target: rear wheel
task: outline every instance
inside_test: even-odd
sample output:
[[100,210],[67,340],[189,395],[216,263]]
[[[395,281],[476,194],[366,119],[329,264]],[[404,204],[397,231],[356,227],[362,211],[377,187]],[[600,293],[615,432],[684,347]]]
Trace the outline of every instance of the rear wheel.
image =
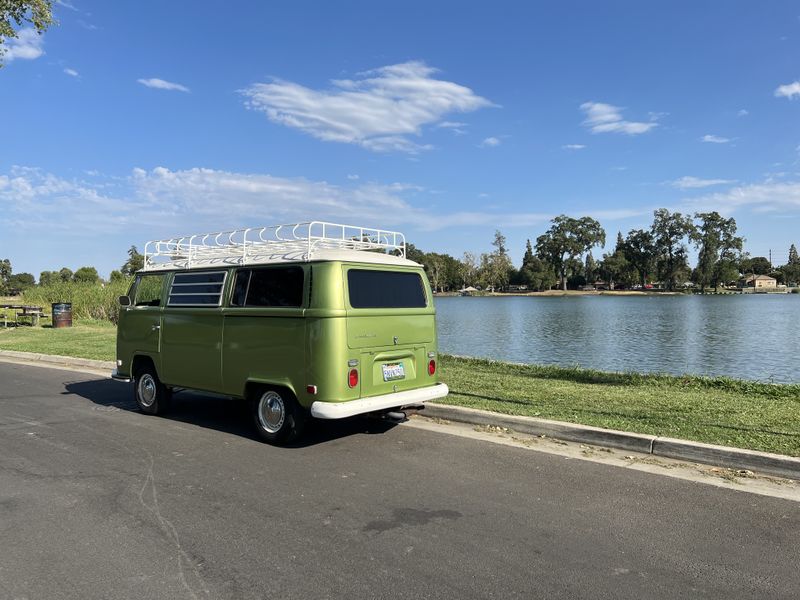
[[159,415],[164,413],[167,409],[171,395],[169,390],[160,381],[153,365],[144,365],[138,369],[134,377],[134,398],[141,411],[147,414],[154,415]]
[[287,389],[263,389],[256,390],[251,399],[251,407],[257,432],[263,441],[273,444],[283,444],[291,442],[299,438],[303,431],[306,423],[307,417],[305,410],[301,407],[294,396]]

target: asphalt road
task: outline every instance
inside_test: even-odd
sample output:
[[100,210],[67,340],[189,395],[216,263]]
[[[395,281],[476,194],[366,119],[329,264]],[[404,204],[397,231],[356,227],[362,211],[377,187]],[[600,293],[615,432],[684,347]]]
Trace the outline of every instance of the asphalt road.
[[179,393],[169,418],[148,417],[136,411],[127,385],[79,373],[0,363],[0,598],[136,598],[505,598],[799,598],[800,590],[797,550],[800,545],[800,504],[702,484],[412,428],[358,420],[316,428],[303,446],[276,449],[254,440],[243,403]]

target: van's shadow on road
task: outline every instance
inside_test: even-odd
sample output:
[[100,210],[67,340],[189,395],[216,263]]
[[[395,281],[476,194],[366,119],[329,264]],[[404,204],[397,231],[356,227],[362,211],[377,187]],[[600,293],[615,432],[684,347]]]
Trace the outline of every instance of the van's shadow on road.
[[[247,401],[183,391],[173,396],[169,411],[163,417],[151,417],[155,419],[163,418],[234,435],[253,440],[258,440]],[[358,434],[383,434],[394,428],[395,424],[377,419],[355,417],[350,419],[331,421],[310,420],[303,438],[289,447],[307,447]],[[73,394],[87,399],[99,406],[119,409],[123,411],[141,414],[132,396],[131,385],[109,379],[70,382],[65,385],[65,395]]]

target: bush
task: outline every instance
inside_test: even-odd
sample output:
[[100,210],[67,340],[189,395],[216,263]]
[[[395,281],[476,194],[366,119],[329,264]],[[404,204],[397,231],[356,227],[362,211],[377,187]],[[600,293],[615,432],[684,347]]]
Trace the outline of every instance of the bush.
[[67,302],[72,304],[73,319],[85,319],[106,320],[114,323],[118,321],[119,310],[118,297],[127,293],[131,280],[126,278],[103,285],[92,283],[70,282],[57,282],[50,285],[33,287],[25,290],[22,297],[25,304],[40,305],[47,311],[52,303]]

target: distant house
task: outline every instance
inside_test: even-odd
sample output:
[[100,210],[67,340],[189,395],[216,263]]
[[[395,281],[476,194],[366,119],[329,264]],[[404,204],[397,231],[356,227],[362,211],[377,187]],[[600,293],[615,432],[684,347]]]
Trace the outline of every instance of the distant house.
[[777,289],[777,281],[776,279],[766,275],[750,275],[740,280],[739,284],[742,287],[751,287],[757,290],[760,289]]
[[475,292],[480,291],[476,288],[471,286],[459,290],[461,295],[464,296],[470,296]]

